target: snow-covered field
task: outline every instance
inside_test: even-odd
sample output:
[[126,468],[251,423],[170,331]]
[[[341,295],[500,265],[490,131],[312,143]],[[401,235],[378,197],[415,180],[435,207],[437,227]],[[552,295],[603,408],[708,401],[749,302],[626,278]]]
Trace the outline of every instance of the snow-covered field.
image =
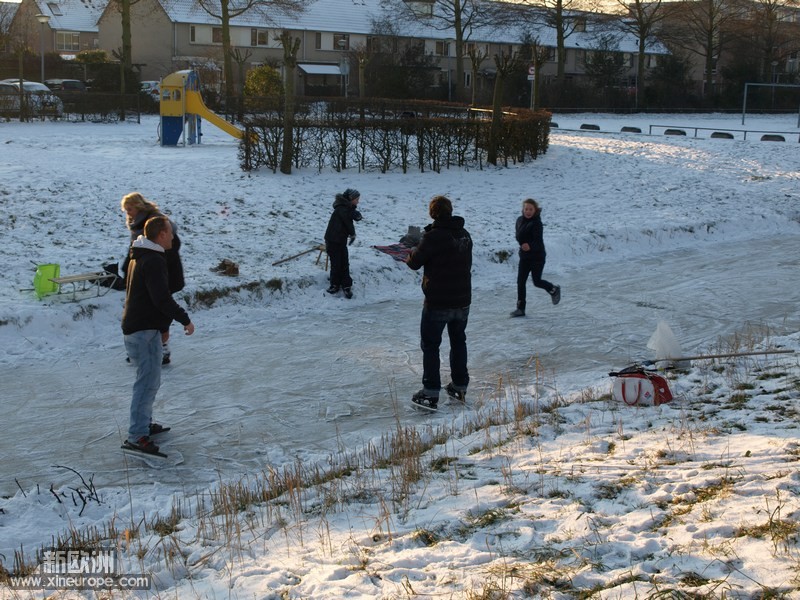
[[[126,572],[153,574],[150,592],[116,592],[117,597],[234,598],[575,598],[649,598],[672,592],[734,598],[800,596],[800,556],[797,545],[800,367],[797,353],[701,361],[669,380],[676,400],[658,408],[626,408],[610,400],[608,372],[655,356],[647,343],[660,321],[670,325],[686,355],[781,348],[799,350],[800,150],[796,115],[761,117],[734,115],[556,115],[549,152],[535,162],[502,169],[403,174],[298,172],[290,176],[239,171],[234,140],[205,123],[203,146],[160,148],[156,139],[157,118],[144,118],[141,124],[2,123],[0,295],[0,370],[4,424],[0,447],[0,565],[10,572],[21,549],[26,559],[72,529],[120,549]],[[162,445],[176,460],[156,468],[122,455],[118,448],[126,427],[133,371],[123,360],[120,291],[71,303],[65,294],[38,301],[30,290],[36,264],[58,262],[63,275],[90,271],[123,258],[128,238],[118,200],[134,189],[159,204],[179,225],[188,285],[181,295],[198,329],[192,338],[173,333],[173,364],[165,370],[155,417],[174,428]],[[469,409],[449,407],[433,418],[410,410],[407,398],[420,387],[421,355],[417,345],[421,276],[370,247],[397,242],[410,225],[425,225],[430,196],[448,194],[474,238],[474,300],[468,331],[472,380]],[[363,219],[351,255],[355,299],[325,297],[325,260],[315,251],[274,266],[277,261],[320,245],[335,194],[349,187],[360,189]],[[544,275],[564,288],[560,306],[531,287],[527,318],[513,319],[516,261],[513,227],[522,199],[532,196],[542,203],[548,259]],[[343,475],[250,503],[242,498],[333,467]],[[787,132],[787,142],[710,139],[704,134],[716,129]],[[618,134],[622,126],[686,128],[688,136]],[[239,264],[240,276],[230,279],[211,270],[226,258]],[[49,595],[0,587],[2,598]],[[419,459],[389,450],[430,447]],[[601,132],[576,131],[584,123],[599,124]]]

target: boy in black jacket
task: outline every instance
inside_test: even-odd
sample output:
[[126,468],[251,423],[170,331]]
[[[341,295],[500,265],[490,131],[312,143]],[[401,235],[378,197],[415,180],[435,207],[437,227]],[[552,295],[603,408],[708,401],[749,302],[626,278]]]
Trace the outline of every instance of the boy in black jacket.
[[466,329],[471,301],[472,240],[464,225],[463,217],[452,216],[452,204],[446,196],[435,196],[429,204],[429,215],[435,222],[426,226],[420,242],[406,260],[407,265],[415,271],[424,266],[422,287],[425,298],[422,312],[420,328],[423,357],[423,388],[412,397],[412,402],[420,407],[436,410],[441,387],[439,351],[443,332],[446,326],[450,342],[450,365],[452,381],[446,387],[447,395],[463,402],[469,380],[467,361]]
[[131,259],[127,273],[126,297],[122,320],[125,347],[129,357],[137,369],[130,411],[130,423],[126,443],[128,447],[150,454],[158,453],[158,447],[150,440],[151,435],[166,429],[152,421],[153,404],[161,381],[162,348],[161,333],[173,319],[183,324],[186,335],[194,333],[194,326],[185,310],[175,302],[169,290],[167,262],[164,253],[172,246],[173,234],[169,219],[163,216],[149,218],[144,227],[144,233],[135,240],[131,248]]
[[326,292],[334,295],[341,289],[347,299],[352,299],[352,280],[349,269],[349,255],[347,245],[353,243],[356,237],[354,225],[354,221],[359,221],[362,217],[357,208],[360,198],[360,194],[357,190],[349,188],[341,194],[337,194],[333,206],[333,212],[330,218],[325,234],[326,249],[330,260],[330,285]]

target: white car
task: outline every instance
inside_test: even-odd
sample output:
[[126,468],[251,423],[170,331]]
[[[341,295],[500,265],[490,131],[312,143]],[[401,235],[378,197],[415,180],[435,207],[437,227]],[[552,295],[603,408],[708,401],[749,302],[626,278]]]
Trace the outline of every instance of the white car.
[[141,81],[141,92],[148,94],[156,102],[160,101],[160,81]]
[[[29,116],[42,116],[59,117],[63,115],[64,108],[61,99],[54,95],[48,87],[41,83],[23,80],[22,87]],[[6,79],[0,81],[0,116],[20,115],[20,79]]]

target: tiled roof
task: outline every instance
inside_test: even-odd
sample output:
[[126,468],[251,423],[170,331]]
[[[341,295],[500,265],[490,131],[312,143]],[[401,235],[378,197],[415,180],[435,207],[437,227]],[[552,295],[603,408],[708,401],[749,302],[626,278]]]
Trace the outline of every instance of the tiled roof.
[[20,5],[18,2],[9,2],[2,0],[0,0],[0,10],[5,17],[7,18],[9,23],[14,17]]
[[63,31],[98,32],[97,22],[102,12],[108,4],[108,0],[35,0],[35,4],[39,7],[39,11],[43,14],[50,16],[49,27],[54,30]]
[[[373,22],[382,19],[386,3],[381,0],[316,0],[302,14],[291,16],[253,10],[231,20],[231,25],[254,27],[359,34],[370,34],[373,30]],[[159,0],[172,21],[182,23],[218,25],[220,21],[197,6],[196,0]],[[532,30],[531,26],[522,23],[514,26],[506,26],[501,29],[493,27],[479,27],[472,30],[470,40],[477,42],[508,43],[521,43],[527,31]],[[424,39],[452,39],[454,33],[409,21],[399,35]],[[597,46],[596,35],[589,31],[572,33],[565,41],[567,48],[590,49]],[[618,51],[636,53],[638,45],[634,35],[618,31]],[[542,45],[556,46],[555,30],[542,25],[534,32]],[[653,52],[667,52],[659,45],[647,50]]]
[[[382,20],[386,3],[381,0],[315,0],[304,12],[297,15],[289,15],[253,9],[231,21],[232,26],[255,27],[368,35],[373,32],[373,22]],[[50,26],[53,30],[98,32],[97,21],[109,0],[35,0],[41,12],[51,16]],[[517,44],[522,42],[527,32],[536,36],[541,44],[552,47],[556,45],[555,30],[546,26],[534,27],[521,22],[501,29],[493,27],[475,27],[471,33],[469,41]],[[158,0],[172,21],[178,23],[218,25],[220,21],[201,8],[195,0]],[[453,32],[409,21],[398,35],[425,39],[453,39]],[[590,49],[597,46],[596,36],[589,25],[590,31],[572,33],[565,41],[567,48]],[[618,51],[635,53],[637,49],[637,39],[629,33],[618,32]],[[651,52],[665,53],[663,46],[657,44],[647,49]]]

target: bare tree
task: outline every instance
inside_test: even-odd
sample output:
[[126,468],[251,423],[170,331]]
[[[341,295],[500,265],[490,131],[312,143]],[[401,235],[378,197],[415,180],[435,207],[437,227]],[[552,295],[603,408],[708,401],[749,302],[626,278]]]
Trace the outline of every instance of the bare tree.
[[283,141],[280,171],[285,174],[291,174],[293,158],[293,133],[295,106],[295,73],[297,65],[297,56],[301,43],[301,39],[293,37],[288,30],[284,30],[278,38],[284,50],[284,116]]
[[614,17],[614,22],[624,31],[633,35],[637,38],[636,92],[636,107],[646,104],[644,95],[645,81],[646,51],[655,41],[654,34],[660,23],[669,16],[670,7],[662,0],[616,0],[627,13],[620,18]]
[[792,54],[800,51],[800,41],[796,26],[787,20],[788,13],[795,12],[800,5],[797,0],[756,0],[751,3],[749,30],[750,37],[759,55],[759,68],[762,81],[775,78],[776,68]]
[[497,165],[497,147],[501,133],[502,117],[502,100],[505,80],[507,76],[519,67],[519,60],[517,52],[508,52],[502,51],[498,54],[494,55],[494,59],[496,70],[496,76],[494,89],[492,117],[489,140],[487,151],[487,162],[493,165]]
[[533,91],[532,89],[530,108],[532,110],[537,110],[540,105],[541,75],[541,70],[544,64],[547,60],[550,54],[550,49],[540,43],[539,38],[530,36],[530,34],[526,34],[525,39],[531,50],[531,60],[534,68]]
[[478,73],[481,65],[488,57],[488,51],[477,47],[477,45],[472,45],[468,50],[472,74],[472,93],[471,102],[472,106],[476,106],[476,98],[478,77]]
[[523,23],[528,25],[532,31],[545,27],[554,30],[556,37],[556,83],[561,87],[565,79],[566,63],[566,41],[574,32],[584,30],[587,20],[586,14],[578,9],[587,5],[583,0],[522,0],[518,6],[503,6],[498,8],[494,19],[499,22],[516,23]]
[[[399,23],[413,21],[433,28],[437,30],[451,32],[455,41],[456,59],[456,99],[464,99],[464,70],[465,42],[470,39],[473,29],[492,22],[492,3],[486,0],[431,0],[425,3],[406,2],[405,0],[391,0],[384,8],[385,15]],[[426,6],[426,11],[420,8]]]
[[[355,45],[351,52],[357,63],[358,69],[358,80],[359,98],[363,100],[366,96],[366,77],[365,79],[366,68],[370,59],[370,53],[366,45],[362,44]],[[363,103],[361,110],[363,115]]]
[[8,51],[10,49],[12,36],[11,31],[11,23],[17,8],[19,5],[15,3],[7,2],[0,2],[0,52]]
[[126,73],[132,69],[132,43],[131,20],[131,12],[132,6],[136,5],[140,0],[111,0],[113,5],[120,14],[121,18],[121,26],[122,46],[117,52],[117,56],[122,63],[122,67]]
[[437,66],[437,61],[434,56],[426,54],[423,41],[402,34],[403,24],[387,12],[381,18],[373,20],[371,30],[372,40],[368,49],[369,57],[364,66],[365,93],[369,95],[396,98],[420,98],[425,96],[434,84],[434,72]]
[[683,0],[671,9],[669,15],[658,29],[658,38],[672,48],[679,48],[698,56],[703,60],[704,84],[701,92],[703,96],[712,97],[716,91],[714,74],[718,61],[728,40],[726,29],[731,22],[741,19],[743,4],[738,0]]
[[263,15],[266,23],[272,22],[270,16],[274,14],[295,15],[305,10],[308,0],[195,0],[196,4],[202,8],[206,13],[220,21],[222,33],[223,67],[225,82],[225,91],[228,103],[234,96],[233,60],[230,27],[231,20],[249,12],[258,12]]
[[121,30],[122,44],[121,48],[112,51],[112,55],[120,61],[120,94],[121,100],[120,119],[124,121],[126,118],[125,95],[127,88],[126,75],[132,71],[132,43],[131,20],[131,7],[141,0],[111,0],[119,11],[121,16]]
[[238,82],[236,95],[238,99],[237,106],[237,118],[240,122],[243,118],[244,112],[244,96],[243,92],[244,88],[246,72],[246,64],[253,54],[249,49],[243,50],[239,48],[233,48],[230,53],[232,62],[237,64]]

